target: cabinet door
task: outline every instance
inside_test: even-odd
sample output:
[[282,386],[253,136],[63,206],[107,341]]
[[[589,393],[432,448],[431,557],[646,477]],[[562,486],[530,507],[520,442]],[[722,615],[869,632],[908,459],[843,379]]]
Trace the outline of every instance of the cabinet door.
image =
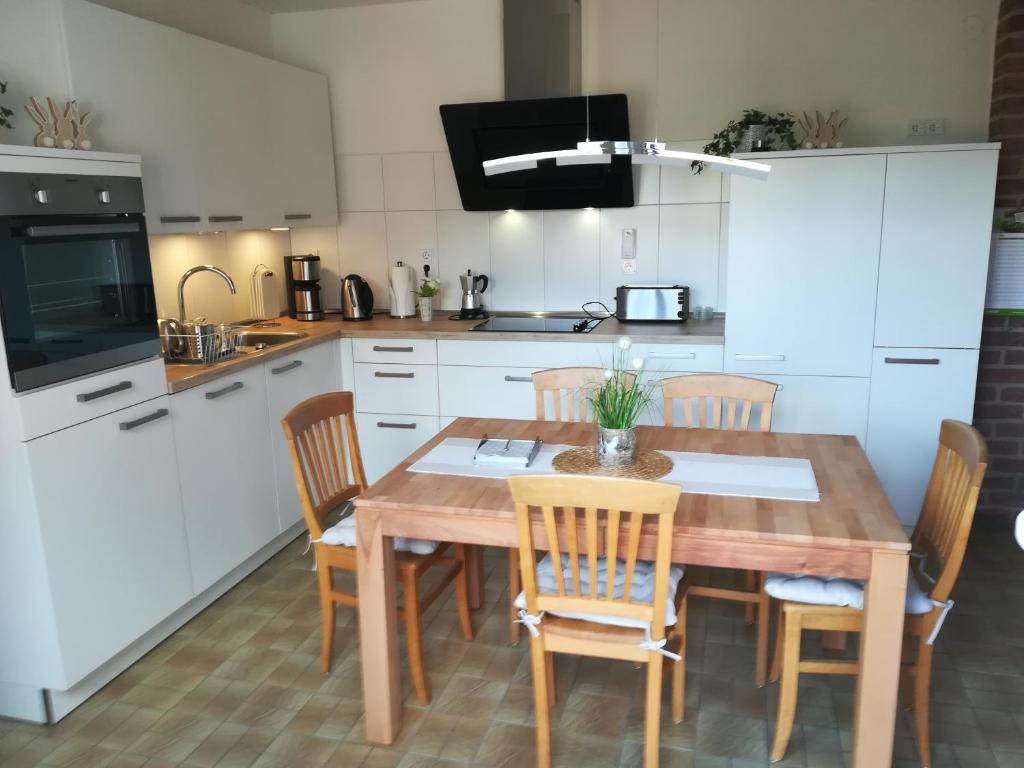
[[355,377],[356,407],[359,411],[374,413],[395,413],[438,415],[438,365],[408,365],[355,363]]
[[438,416],[408,415],[389,415],[356,413],[357,432],[367,480],[371,485],[400,463],[436,434],[440,430]]
[[90,3],[77,0],[64,2],[64,25],[71,91],[84,111],[94,112],[98,117],[88,131],[97,149],[141,154],[148,231],[153,232],[199,230],[200,222],[164,223],[161,218],[196,218],[200,215],[195,154],[197,144],[193,62],[182,46],[190,37],[170,28]]
[[779,432],[817,434],[854,435],[864,446],[867,432],[870,379],[857,377],[793,376],[769,375],[761,377],[780,384],[773,407],[772,430]]
[[440,400],[440,411],[443,416],[464,417],[526,419],[534,419],[536,413],[535,394],[531,377],[536,368],[452,366],[438,366],[438,377]]
[[273,478],[270,426],[267,420],[267,391],[262,367],[256,366],[218,379],[210,384],[189,389],[172,397],[175,413],[174,427],[194,592],[199,594],[259,550],[279,533],[276,491]]
[[948,418],[972,422],[978,361],[978,350],[920,349],[877,349],[875,353],[872,377],[867,447],[868,456],[900,520],[909,527],[916,523],[934,458],[941,421]]
[[729,311],[726,316],[725,371],[729,373],[854,376],[867,377],[870,372],[885,164],[883,155],[773,158],[771,175],[765,182],[738,177],[731,180],[727,281]]
[[970,348],[979,346],[991,239],[993,202],[998,152],[994,150],[938,151],[889,155],[886,177],[884,222],[882,232],[875,338],[875,347],[937,347]]
[[339,347],[337,340],[329,342],[295,352],[285,357],[267,362],[264,367],[268,392],[271,440],[278,504],[279,530],[284,531],[302,519],[290,455],[280,421],[293,407],[312,396],[341,389]]
[[323,76],[273,61],[269,71],[270,80],[268,91],[272,95],[274,106],[270,113],[272,140],[276,147],[278,170],[274,191],[274,226],[334,226],[338,220],[338,206],[334,168],[334,153],[327,79]]
[[51,593],[63,663],[63,679],[50,682],[50,686],[61,690],[72,686],[188,601],[192,596],[186,543],[169,399],[166,395],[26,443],[30,463]]

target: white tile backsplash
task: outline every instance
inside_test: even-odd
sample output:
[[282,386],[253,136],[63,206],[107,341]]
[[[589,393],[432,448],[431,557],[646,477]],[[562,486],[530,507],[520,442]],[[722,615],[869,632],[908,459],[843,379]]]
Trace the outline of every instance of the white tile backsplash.
[[687,285],[691,288],[690,305],[708,305],[717,308],[719,281],[720,214],[721,204],[692,204],[688,205],[660,205],[659,240],[659,259],[658,282]]
[[393,266],[398,260],[419,270],[421,262],[420,253],[423,248],[430,249],[437,257],[437,238],[436,211],[403,211],[386,213],[387,249],[387,267]]
[[[468,212],[461,210],[438,210],[437,215],[437,274],[442,282],[441,307],[447,309],[459,308],[461,299],[461,285],[458,276],[470,269],[476,274],[486,274],[490,280],[491,267],[489,221],[489,214],[485,212]],[[484,295],[484,305],[489,306],[492,292],[490,285]],[[417,263],[417,268],[422,276],[422,270]]]
[[337,177],[337,189],[340,211],[384,211],[384,193],[382,163],[382,155],[371,155],[337,155],[335,165]]
[[[598,298],[606,304],[611,311],[615,311],[614,299],[617,287],[621,284],[658,282],[659,218],[659,206],[648,205],[628,208],[603,209],[600,213],[600,294]],[[622,270],[622,229],[633,228],[637,230],[636,236],[637,272],[633,274],[625,274]]]
[[369,283],[374,295],[374,307],[378,309],[388,309],[389,303],[387,274],[388,258],[387,229],[384,212],[352,212],[341,214],[338,230],[338,242],[339,274],[342,278],[351,273],[359,274]]
[[559,310],[578,311],[583,303],[593,300],[599,293],[599,233],[600,213],[596,210],[543,211],[544,264],[545,310]]
[[435,211],[434,170],[433,153],[398,153],[383,155],[383,174],[385,211]]
[[[694,174],[689,165],[681,167],[662,167],[660,177],[660,204],[707,203],[717,203],[721,201],[721,184],[722,174],[706,169],[701,174]],[[700,153],[705,142],[669,142],[666,148]]]
[[633,164],[634,186],[634,199],[636,205],[658,205],[660,198],[660,184],[661,170],[660,166],[648,164]]
[[463,210],[462,204],[449,153],[445,152],[433,152],[435,195],[437,210]]
[[506,311],[537,310],[544,306],[544,292],[543,212],[538,211],[490,212],[491,285],[489,289],[492,293],[488,306],[495,310]]

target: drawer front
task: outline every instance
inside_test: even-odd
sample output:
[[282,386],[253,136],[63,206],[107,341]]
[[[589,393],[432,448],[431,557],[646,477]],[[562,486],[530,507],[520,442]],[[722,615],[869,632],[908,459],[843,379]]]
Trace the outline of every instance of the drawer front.
[[448,366],[440,366],[438,370],[440,398],[440,412],[443,416],[524,419],[535,419],[535,398],[531,375],[535,368]]
[[438,415],[438,381],[437,367],[432,365],[369,364],[356,362],[355,367],[355,384],[356,410],[363,412],[388,414],[393,413]]
[[580,366],[599,366],[609,364],[616,344],[614,339],[607,343],[573,342],[483,341],[438,340],[438,361],[442,365],[498,367],[520,367],[538,369]]
[[719,345],[701,345],[655,344],[634,344],[631,351],[632,356],[645,359],[647,371],[653,372],[710,373],[721,373],[723,369],[723,347]]
[[164,360],[154,359],[145,362],[108,371],[92,376],[21,395],[16,398],[22,415],[22,440],[28,440],[167,394]]
[[437,416],[425,416],[413,414],[376,414],[356,413],[357,432],[367,481],[372,484],[404,460],[439,431],[439,420]]
[[435,364],[437,360],[437,342],[431,339],[377,339],[355,338],[353,344],[354,362],[361,363]]

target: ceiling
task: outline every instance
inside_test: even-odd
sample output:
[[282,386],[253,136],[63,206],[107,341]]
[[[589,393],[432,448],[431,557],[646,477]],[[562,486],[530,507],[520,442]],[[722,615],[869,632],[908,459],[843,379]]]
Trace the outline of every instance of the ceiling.
[[245,4],[259,8],[269,13],[282,13],[321,10],[327,9],[400,2],[407,0],[241,0]]

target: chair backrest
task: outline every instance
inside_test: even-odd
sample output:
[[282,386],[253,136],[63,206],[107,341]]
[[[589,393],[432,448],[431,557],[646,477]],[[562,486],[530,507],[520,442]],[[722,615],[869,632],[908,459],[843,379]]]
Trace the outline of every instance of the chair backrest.
[[[674,517],[680,494],[678,485],[629,479],[586,476],[556,475],[552,476],[516,476],[508,479],[516,510],[522,580],[528,612],[534,616],[543,611],[577,612],[633,619],[651,623],[651,635],[655,641],[664,637],[664,607],[667,596]],[[650,602],[640,602],[631,597],[644,524],[656,524],[653,597]],[[539,592],[535,552],[537,544],[551,552],[558,592]],[[534,542],[531,511],[539,507],[545,541]],[[599,593],[598,558],[606,555],[608,565],[603,594]],[[625,568],[621,596],[616,597],[617,563],[624,560]],[[585,593],[581,588],[581,557],[586,559],[589,588]],[[562,554],[568,555],[568,575],[562,565]],[[566,574],[572,579],[567,589]]]
[[921,514],[912,536],[913,551],[927,554],[927,567],[936,580],[930,594],[935,601],[947,599],[956,581],[963,560],[982,482],[987,468],[988,452],[984,439],[974,427],[956,420],[944,420],[941,425],[938,450],[924,500]]
[[693,374],[662,379],[662,388],[664,403],[664,422],[666,426],[675,426],[675,400],[681,400],[685,426],[689,428],[695,427],[744,431],[748,429],[754,405],[760,405],[759,431],[770,431],[773,404],[778,385],[772,382],[742,376],[710,374]]
[[360,494],[367,486],[360,453],[354,418],[353,396],[351,392],[331,392],[307,399],[290,410],[281,421],[287,439],[297,488],[303,514],[310,533],[315,540],[323,535],[325,516],[343,502]]
[[[604,383],[604,369],[595,367],[569,367],[543,370],[532,374],[536,407],[536,419],[569,422],[589,422],[593,420],[592,409],[589,408],[589,399]],[[546,393],[551,393],[553,418],[547,418]],[[627,378],[631,383],[635,378],[635,374],[627,373]]]

